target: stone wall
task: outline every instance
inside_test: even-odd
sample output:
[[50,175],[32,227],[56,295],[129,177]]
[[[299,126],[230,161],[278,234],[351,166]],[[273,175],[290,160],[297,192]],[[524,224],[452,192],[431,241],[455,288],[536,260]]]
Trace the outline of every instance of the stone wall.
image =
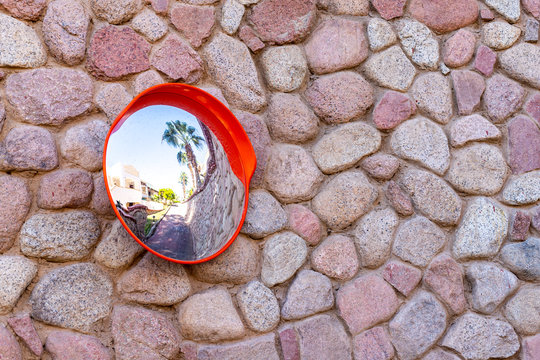
[[[540,46],[538,42],[539,1],[535,0],[128,0],[2,0],[0,22],[0,357],[10,359],[317,359],[540,359]],[[249,209],[241,234],[225,253],[205,264],[186,266],[165,262],[142,251],[114,218],[104,189],[101,166],[103,142],[111,122],[138,92],[161,82],[187,82],[206,89],[231,107],[248,133],[255,148],[259,164],[251,185]]]

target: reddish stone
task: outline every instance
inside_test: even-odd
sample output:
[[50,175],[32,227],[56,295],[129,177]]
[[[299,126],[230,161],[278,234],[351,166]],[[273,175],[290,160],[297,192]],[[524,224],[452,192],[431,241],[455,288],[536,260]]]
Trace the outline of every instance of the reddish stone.
[[110,80],[122,78],[123,76],[144,71],[150,67],[149,58],[150,45],[145,39],[136,33],[133,29],[126,27],[118,27],[110,25],[95,32],[91,40],[88,50],[87,69],[96,77],[103,80]]
[[312,253],[311,262],[313,269],[335,279],[342,280],[349,280],[357,273],[359,266],[358,258],[355,246],[351,239],[344,235],[334,234],[325,239]]
[[467,30],[461,29],[450,38],[445,44],[443,55],[444,61],[447,66],[454,67],[459,67],[468,63],[471,59],[474,53],[476,39],[474,34]]
[[203,40],[210,36],[215,22],[215,8],[212,6],[198,6],[178,3],[173,6],[170,12],[170,19],[173,24],[187,39],[193,47],[197,48],[201,45]]
[[489,9],[481,9],[480,12],[480,18],[485,21],[490,21],[494,19],[495,17],[493,12]]
[[485,85],[483,77],[478,74],[468,70],[454,70],[451,75],[452,77],[459,113],[460,115],[469,115],[477,109],[480,103],[481,97],[485,89]]
[[540,205],[532,209],[532,218],[531,223],[532,227],[538,231],[540,231]]
[[413,215],[414,211],[410,197],[403,191],[395,181],[389,181],[386,192],[386,196],[389,201],[390,205],[395,209],[397,213],[403,216],[408,216]]
[[526,112],[534,119],[538,122],[540,123],[540,93],[535,93],[535,94],[531,96],[531,97],[526,104],[525,107]]
[[522,2],[525,9],[531,13],[534,17],[540,20],[540,0],[523,0]]
[[35,329],[29,314],[25,314],[14,317],[12,317],[7,320],[9,324],[13,330],[24,342],[33,353],[40,357],[43,351],[43,346],[41,340],[38,335]]
[[403,11],[406,1],[407,0],[372,0],[372,3],[375,8],[384,19],[389,20],[397,17],[401,17],[403,15]]
[[286,207],[288,215],[289,225],[293,231],[303,238],[309,245],[316,245],[320,240],[323,234],[324,227],[320,220],[314,213],[304,206],[296,204],[291,204]]
[[183,341],[180,345],[180,352],[183,356],[183,360],[197,360],[197,355],[198,347],[197,343],[189,341]]
[[246,25],[245,25],[240,28],[239,32],[239,36],[242,41],[249,47],[251,51],[256,52],[264,48],[265,46],[263,42],[259,39],[252,28]]
[[264,181],[264,176],[266,165],[270,152],[271,139],[266,125],[264,121],[260,116],[245,112],[239,112],[235,114],[246,132],[253,146],[257,161],[257,165],[250,184],[250,187],[257,188],[262,186]]
[[176,81],[180,80],[188,84],[198,82],[202,76],[203,72],[203,62],[199,55],[188,45],[181,39],[174,35],[169,35],[163,42],[159,48],[153,52],[151,62],[154,67]]
[[493,72],[494,67],[497,57],[496,53],[488,47],[484,45],[482,45],[478,48],[474,64],[476,70],[477,70],[486,76],[490,76]]
[[21,19],[30,20],[34,21],[38,19],[42,11],[47,4],[47,0],[1,0],[0,2],[6,10],[8,10],[10,14],[16,17]]
[[467,303],[464,295],[463,276],[460,265],[456,261],[446,254],[442,254],[434,258],[425,272],[424,277],[425,284],[429,287],[447,304],[454,314],[462,313],[467,308]]
[[338,290],[336,302],[340,315],[348,325],[350,332],[354,335],[378,323],[388,320],[396,311],[399,306],[399,302],[395,293],[391,286],[378,276],[374,275],[367,275],[358,278],[347,283]]
[[284,360],[300,360],[300,350],[296,332],[293,328],[289,328],[279,332],[280,343],[284,358]]
[[106,189],[103,174],[99,173],[94,180],[93,192],[92,197],[90,204],[90,208],[98,214],[103,215],[115,215],[113,208],[112,203],[111,205]]
[[509,164],[514,174],[519,174],[540,168],[540,130],[536,124],[529,118],[523,115],[518,115],[509,122],[508,127]]
[[389,360],[394,358],[394,349],[390,340],[390,338],[387,332],[384,328],[379,326],[366,331],[354,337],[353,342],[354,355],[356,360],[362,360],[366,359],[373,360]]
[[380,153],[378,153],[364,159],[361,163],[361,167],[372,177],[376,179],[388,180],[394,176],[399,167],[399,160],[395,157],[391,155]]
[[295,42],[304,38],[309,32],[316,19],[316,0],[263,0],[253,7],[249,19],[254,26],[255,30],[263,41],[280,44]]
[[20,126],[10,130],[0,147],[0,170],[8,171],[11,170],[23,171],[27,170],[48,171],[58,167],[58,156],[55,142],[50,132],[43,128],[35,126]]
[[526,240],[528,232],[529,227],[531,223],[531,216],[527,212],[523,211],[516,211],[514,216],[510,233],[510,238],[513,240]]
[[415,267],[404,263],[395,261],[391,261],[385,266],[383,274],[383,278],[401,293],[407,297],[416,287],[420,281],[422,277],[422,272]]
[[409,6],[409,10],[413,17],[422,22],[437,32],[444,33],[459,29],[475,22],[478,16],[478,5],[476,0],[456,0],[452,1],[442,0],[412,0]]
[[168,9],[170,0],[150,0],[151,5],[154,11],[159,14],[166,14]]
[[382,129],[387,130],[392,129],[411,116],[415,113],[416,107],[414,103],[407,95],[394,91],[387,91],[382,98],[373,111],[373,121],[378,129]]
[[15,337],[9,330],[2,325],[0,325],[0,355],[2,360],[6,359],[7,360],[22,360],[22,353],[19,345]]
[[540,359],[540,334],[534,336],[525,338],[522,341],[522,360],[536,360]]
[[109,350],[96,338],[92,336],[84,335],[69,331],[53,331],[48,335],[46,343],[46,349],[52,356],[54,360],[111,360],[112,356]]
[[38,207],[45,209],[58,209],[66,207],[80,207],[85,205],[90,201],[93,188],[93,180],[89,173],[81,170],[73,169],[60,170],[46,175],[41,179],[40,186],[37,197],[37,201]]
[[525,95],[525,89],[516,82],[498,74],[497,74],[487,80],[486,90],[483,96],[484,104],[491,119],[495,122],[500,122],[508,118],[512,114],[517,111],[520,106]]
[[31,194],[25,181],[18,177],[6,175],[7,176],[0,176],[0,201],[0,253],[10,248],[13,242],[13,239],[18,232],[29,210],[32,200]]

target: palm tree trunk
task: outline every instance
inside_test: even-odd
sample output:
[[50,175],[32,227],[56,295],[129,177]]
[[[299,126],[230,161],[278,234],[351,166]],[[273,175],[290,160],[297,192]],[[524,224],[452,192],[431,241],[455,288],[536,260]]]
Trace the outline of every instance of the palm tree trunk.
[[201,184],[198,168],[197,162],[190,144],[186,144],[185,147],[187,156],[192,168],[194,173],[197,186],[197,188],[199,188]]

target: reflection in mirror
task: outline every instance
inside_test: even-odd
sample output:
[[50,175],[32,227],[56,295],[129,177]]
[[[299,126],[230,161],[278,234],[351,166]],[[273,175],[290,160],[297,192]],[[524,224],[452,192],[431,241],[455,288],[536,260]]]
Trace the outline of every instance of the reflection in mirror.
[[137,111],[131,115],[110,135],[106,155],[106,174],[110,193],[122,218],[135,236],[153,250],[167,257],[183,261],[194,261],[208,257],[219,251],[231,238],[240,224],[244,203],[244,186],[233,172],[222,145],[214,134],[198,119],[188,112],[177,107],[162,105],[152,105]]

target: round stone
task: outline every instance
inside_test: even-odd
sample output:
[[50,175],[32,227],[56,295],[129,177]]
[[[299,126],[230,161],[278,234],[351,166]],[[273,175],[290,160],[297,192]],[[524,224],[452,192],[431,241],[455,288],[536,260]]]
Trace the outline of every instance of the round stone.
[[284,232],[274,235],[267,239],[264,245],[263,251],[261,275],[261,280],[266,286],[271,287],[277,284],[282,283],[291,278],[298,269],[302,266],[306,259],[307,255],[307,247],[303,239],[291,232]]
[[259,239],[279,231],[283,229],[287,224],[287,214],[278,201],[270,194],[264,190],[255,190],[250,192],[248,208],[243,226],[241,231],[255,239]]
[[416,107],[413,101],[407,96],[398,92],[392,91],[387,91],[377,105],[373,111],[373,121],[378,129],[386,130],[390,130],[397,126],[401,123],[406,120],[416,112]]
[[515,243],[505,245],[501,251],[501,259],[509,269],[517,275],[521,280],[536,281],[540,279],[540,238],[530,237],[526,241]]
[[501,68],[507,72],[512,77],[517,80],[523,81],[540,90],[540,72],[536,71],[540,66],[540,47],[536,45],[525,43],[520,43],[503,52],[498,59]]
[[317,245],[322,237],[326,232],[326,229],[317,216],[305,206],[297,204],[290,204],[285,208],[288,214],[289,226],[291,230],[303,238],[309,245]]
[[85,123],[71,127],[66,132],[60,147],[63,157],[69,161],[78,165],[89,171],[97,171],[102,168],[103,148],[106,136],[109,130],[109,126],[101,120],[96,119]]
[[439,1],[435,2],[431,0],[412,0],[409,6],[409,11],[413,17],[422,22],[438,33],[444,33],[456,30],[471,24],[477,20],[479,7],[475,0],[456,0],[452,2],[447,2]]
[[28,285],[32,282],[33,278],[37,275],[38,267],[34,262],[22,256],[12,256],[4,255],[0,257],[0,314],[5,314],[11,312]]
[[450,67],[459,67],[465,65],[471,60],[475,50],[476,39],[474,34],[466,30],[462,29],[457,32],[449,39],[446,41],[443,52],[444,63]]
[[257,280],[253,280],[241,288],[236,297],[238,305],[249,328],[255,331],[262,332],[268,332],[275,328],[279,322],[280,316],[280,310],[278,302],[273,292]]
[[295,45],[286,45],[288,46],[272,47],[264,51],[261,57],[261,62],[265,77],[269,85],[277,91],[288,92],[298,89],[302,85],[307,73],[307,65],[303,53],[299,47]]
[[501,50],[506,49],[512,46],[517,40],[521,34],[520,28],[514,26],[502,21],[495,21],[483,25],[482,29],[483,41],[484,44],[492,48],[497,50]]
[[511,22],[516,22],[519,20],[521,11],[520,6],[520,0],[485,0],[485,3],[507,19]]
[[0,177],[0,187],[2,190],[0,193],[0,253],[9,249],[13,243],[13,239],[17,234],[30,208],[32,201],[32,196],[26,183],[23,179],[13,176],[5,175]]
[[133,89],[137,94],[153,86],[164,83],[164,81],[157,71],[153,70],[149,70],[138,75],[133,82]]
[[411,94],[414,99],[419,110],[425,113],[425,115],[442,124],[446,124],[452,116],[453,112],[452,90],[448,79],[438,73],[431,72],[429,73],[423,74],[418,77],[411,88]]
[[308,141],[317,136],[319,130],[317,117],[309,107],[304,103],[299,95],[295,94],[276,93],[271,96],[266,118],[266,122],[271,135],[273,139],[291,143],[300,143]]
[[446,304],[453,314],[459,314],[465,311],[467,307],[467,302],[465,298],[463,280],[463,273],[461,267],[453,258],[446,254],[441,254],[433,259],[426,270],[423,279],[424,283]]
[[80,207],[85,205],[90,201],[93,189],[93,180],[90,174],[83,170],[71,169],[65,169],[46,174],[41,180],[37,196],[37,201],[38,207],[45,209],[58,209],[66,207]]
[[84,335],[69,331],[56,330],[48,334],[45,346],[46,350],[52,355],[54,360],[65,360],[69,359],[74,360],[93,360],[97,359],[106,360],[112,360],[112,356],[111,351],[100,342],[100,340],[92,336]]
[[124,86],[118,83],[109,83],[102,86],[98,91],[95,98],[95,102],[97,106],[107,117],[110,124],[114,120],[123,109],[129,104],[133,97],[129,94]]
[[469,142],[475,141],[492,140],[501,138],[501,131],[489,121],[480,115],[476,114],[459,118],[452,123],[450,130],[450,141],[453,146],[461,146]]
[[22,360],[22,352],[20,347],[15,337],[4,325],[0,325],[0,352],[5,359],[10,360]]
[[506,317],[519,333],[525,335],[534,335],[540,332],[540,287],[536,286],[529,286],[527,287],[522,287],[513,298],[509,300],[505,307],[504,312]]
[[377,153],[366,158],[361,161],[361,167],[372,177],[376,179],[387,180],[391,179],[397,171],[400,165],[398,159],[394,156],[382,153]]
[[350,280],[357,272],[359,267],[359,263],[354,244],[349,237],[337,234],[334,234],[325,239],[311,254],[311,264],[313,269],[325,275],[338,280]]
[[42,11],[47,5],[47,0],[3,0],[2,5],[9,13],[15,17],[22,19],[34,21],[38,20]]
[[416,74],[416,69],[403,52],[399,46],[395,45],[379,53],[371,55],[367,61],[365,62],[364,69],[366,76],[378,83],[380,86],[400,91],[406,91],[411,85]]
[[225,0],[221,9],[221,16],[220,23],[223,30],[230,35],[233,35],[237,30],[239,26],[245,11],[245,7],[239,1],[235,0]]
[[369,8],[369,0],[318,0],[318,6],[323,8],[334,14],[345,15],[353,15],[364,16],[368,14]]
[[[94,259],[99,263],[107,267],[115,269],[124,267],[131,264],[134,260],[136,256],[143,252],[144,248],[137,243],[125,229],[118,219],[113,225],[111,229],[107,235],[103,238],[96,248],[93,255]],[[110,207],[110,203],[106,205]]]
[[393,44],[397,41],[397,37],[392,27],[388,22],[378,18],[372,18],[369,22],[367,28],[367,34],[369,41],[371,51],[379,51],[384,49]]
[[521,115],[515,117],[509,122],[508,127],[509,164],[514,174],[521,174],[533,170],[540,169],[540,130],[533,120],[525,116]]
[[43,128],[35,126],[21,126],[11,129],[0,145],[0,170],[8,171],[11,170],[23,171],[27,170],[46,171],[52,170],[58,166],[58,157],[56,148],[56,144],[50,132]]
[[534,203],[540,199],[540,171],[533,171],[511,178],[503,190],[502,197],[503,202],[513,205],[517,205],[530,204]]
[[21,21],[17,20],[12,17],[5,14],[0,14],[0,66],[31,68],[41,66],[45,64],[47,60],[47,56],[46,51],[38,35],[32,28]]
[[479,107],[481,102],[481,97],[485,89],[485,84],[484,79],[480,74],[467,70],[453,70],[451,76],[453,83],[455,95],[457,103],[458,111],[460,115],[469,115],[476,111]]
[[178,30],[190,43],[193,47],[197,48],[201,46],[204,39],[208,38],[211,34],[215,21],[215,8],[211,6],[197,6],[176,2],[170,10],[170,19],[172,23]]
[[406,1],[407,0],[372,0],[372,4],[383,19],[389,20],[394,18],[401,17],[403,13]]
[[147,8],[145,9],[135,16],[131,23],[131,27],[145,37],[148,41],[154,42],[160,39],[165,35],[168,30],[167,24],[154,12]]
[[421,68],[434,70],[437,68],[439,60],[439,45],[437,40],[432,34],[428,27],[417,21],[408,19],[403,19],[396,22],[399,37],[402,45],[405,52],[411,59],[415,63]]
[[91,6],[93,11],[96,16],[112,24],[120,24],[132,18],[142,7],[142,0],[91,0]]
[[203,62],[198,53],[194,50],[183,40],[179,37],[171,34],[156,48],[152,51],[151,64],[157,69],[173,80],[180,81],[190,84],[198,82],[203,75]]
[[329,278],[317,272],[310,270],[301,270],[290,286],[287,292],[286,298],[281,311],[282,317],[287,320],[300,319],[321,312],[328,310],[334,306],[334,297],[331,282]]

